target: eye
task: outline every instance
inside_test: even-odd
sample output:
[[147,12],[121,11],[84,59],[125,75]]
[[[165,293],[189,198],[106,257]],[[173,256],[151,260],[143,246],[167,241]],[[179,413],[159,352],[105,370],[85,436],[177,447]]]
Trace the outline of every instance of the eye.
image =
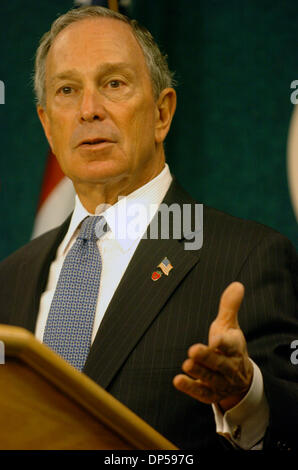
[[64,86],[62,87],[57,91],[60,93],[64,95],[68,95],[71,94],[72,90],[73,90],[72,87],[68,86]]
[[112,80],[107,84],[111,87],[109,88],[120,88],[123,83],[119,80],[116,79]]

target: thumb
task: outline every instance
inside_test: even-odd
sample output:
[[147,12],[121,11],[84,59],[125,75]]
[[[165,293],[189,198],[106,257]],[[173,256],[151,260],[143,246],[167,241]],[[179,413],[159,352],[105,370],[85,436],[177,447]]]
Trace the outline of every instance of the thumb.
[[221,296],[220,300],[218,313],[215,322],[220,324],[221,328],[227,329],[232,328],[239,328],[238,317],[238,312],[242,302],[244,295],[244,286],[239,282],[233,282],[225,289]]

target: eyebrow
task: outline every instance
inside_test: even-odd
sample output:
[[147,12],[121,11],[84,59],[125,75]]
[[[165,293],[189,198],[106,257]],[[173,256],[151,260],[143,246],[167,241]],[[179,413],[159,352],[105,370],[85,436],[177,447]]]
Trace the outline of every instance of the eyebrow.
[[[124,69],[133,73],[132,67],[127,63],[125,62],[118,62],[116,63],[105,63],[100,65],[96,70],[96,75],[103,75],[101,74],[116,72]],[[75,69],[69,69],[71,70],[66,70],[53,76],[50,80],[50,84],[51,84],[57,80],[69,79],[71,78],[75,79],[80,77],[80,73]]]

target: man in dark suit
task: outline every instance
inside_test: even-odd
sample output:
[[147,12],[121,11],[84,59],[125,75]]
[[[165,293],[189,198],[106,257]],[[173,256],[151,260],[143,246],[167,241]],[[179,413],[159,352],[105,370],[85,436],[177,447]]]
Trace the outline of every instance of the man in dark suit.
[[[163,145],[175,111],[176,97],[166,63],[149,33],[120,15],[101,8],[78,9],[59,18],[41,41],[36,60],[36,88],[39,116],[49,142],[65,174],[72,179],[77,195],[75,211],[64,224],[33,241],[0,264],[1,302],[0,322],[25,327],[107,390],[181,448],[214,449],[234,448],[292,448],[296,446],[297,401],[298,397],[297,370],[290,360],[292,341],[298,338],[297,301],[297,258],[294,248],[283,236],[262,225],[238,219],[204,206],[203,247],[190,249],[190,238],[195,239],[202,226],[186,224],[185,207],[189,208],[195,219],[197,204],[171,175],[165,157]],[[161,214],[160,203],[182,216],[182,223],[174,221],[167,237],[150,238],[150,230]],[[139,232],[124,238],[118,234],[129,225],[130,208],[141,205],[150,216],[139,218]],[[108,230],[95,237],[88,224],[96,220],[107,221]],[[77,356],[84,358],[82,367],[78,366]],[[90,248],[81,255],[82,246]],[[67,322],[74,312],[73,322]]]

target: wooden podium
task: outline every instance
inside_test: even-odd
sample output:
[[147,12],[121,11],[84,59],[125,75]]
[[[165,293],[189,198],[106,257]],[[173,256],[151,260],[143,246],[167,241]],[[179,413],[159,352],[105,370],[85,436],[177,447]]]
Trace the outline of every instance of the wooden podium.
[[84,374],[79,372],[47,347],[35,339],[34,335],[23,328],[0,325],[0,340],[4,343],[5,353],[5,364],[0,364],[0,450],[75,450],[112,449],[116,450],[157,449],[175,450],[177,448],[131,411]]

